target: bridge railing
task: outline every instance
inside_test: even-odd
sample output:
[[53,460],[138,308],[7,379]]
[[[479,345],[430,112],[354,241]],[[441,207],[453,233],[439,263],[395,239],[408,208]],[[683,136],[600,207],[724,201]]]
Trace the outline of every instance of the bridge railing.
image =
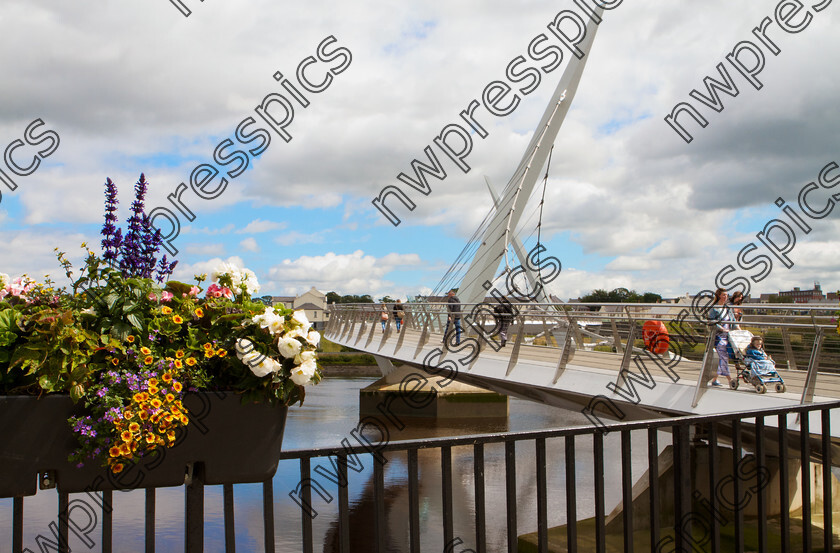
[[[114,541],[133,550],[170,550],[235,552],[238,541],[241,550],[328,552],[385,551],[517,551],[526,540],[539,551],[547,552],[549,539],[569,543],[568,550],[584,549],[605,552],[609,543],[626,551],[760,550],[812,551],[833,540],[833,490],[830,466],[838,460],[831,438],[831,426],[840,402],[783,409],[777,408],[710,416],[693,416],[548,430],[389,442],[388,436],[399,436],[401,421],[374,417],[378,432],[360,444],[282,451],[277,476],[256,490],[253,485],[204,486],[197,471],[184,489],[184,518],[173,517],[174,488],[150,488],[124,494],[57,494],[54,506],[42,498],[0,500],[0,520],[11,521],[11,531],[0,529],[0,548],[19,552],[43,546],[57,551],[88,550],[113,551]],[[156,505],[166,516],[163,534],[156,533]],[[789,507],[795,496],[803,499],[797,517]],[[45,509],[53,509],[56,522],[43,522]],[[26,522],[25,514],[34,513],[37,526]],[[138,501],[145,503],[145,514],[137,517]],[[788,481],[797,481],[801,487],[792,494]],[[647,486],[648,494],[638,495],[639,485]],[[205,510],[217,517],[205,523]]]
[[[698,387],[705,385],[712,376],[714,350],[710,350],[713,326],[705,312],[709,305],[673,304],[582,303],[560,304],[513,303],[515,314],[508,327],[509,339],[529,346],[559,349],[557,356],[571,359],[574,349],[610,352],[620,355],[629,347],[633,353],[641,353],[644,348],[642,325],[649,320],[661,321],[670,333],[670,346],[664,357],[672,358],[676,355],[687,360],[703,362],[707,373],[698,382]],[[823,388],[818,381],[821,375],[840,374],[840,340],[835,319],[836,307],[827,305],[783,304],[746,304],[738,307],[743,311],[740,327],[764,338],[766,351],[771,354],[778,367],[807,373],[805,387],[810,395]],[[330,320],[325,336],[363,349],[374,342],[377,331],[389,339],[396,331],[393,304],[332,304],[330,308]],[[420,332],[426,341],[431,334],[443,334],[449,313],[445,302],[399,304],[404,314],[400,332]],[[486,302],[481,304],[461,304],[462,325],[466,336],[479,337],[498,342],[502,320],[493,310],[495,303]],[[383,312],[388,314],[388,320],[380,320]]]

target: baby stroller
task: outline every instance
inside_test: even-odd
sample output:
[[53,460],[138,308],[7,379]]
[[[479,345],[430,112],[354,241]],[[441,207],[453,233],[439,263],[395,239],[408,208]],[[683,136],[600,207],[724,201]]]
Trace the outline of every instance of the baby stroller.
[[738,389],[739,385],[742,380],[747,384],[754,386],[757,393],[764,394],[771,385],[779,393],[785,392],[786,388],[783,380],[776,370],[774,362],[770,359],[756,359],[746,355],[746,350],[753,337],[751,332],[744,330],[734,330],[729,332],[729,348],[736,361],[736,366],[743,363],[743,368],[737,372],[737,376],[731,380],[731,389]]

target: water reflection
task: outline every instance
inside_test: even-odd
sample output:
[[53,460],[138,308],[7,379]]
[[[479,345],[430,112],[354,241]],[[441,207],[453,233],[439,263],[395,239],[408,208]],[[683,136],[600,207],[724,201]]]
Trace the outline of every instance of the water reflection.
[[[339,445],[358,423],[359,390],[376,378],[331,378],[308,391],[304,406],[290,408],[284,439],[285,450]],[[439,422],[404,419],[406,427],[399,431],[391,429],[391,441],[492,432],[535,430],[589,424],[588,420],[577,412],[550,407],[523,400],[511,399],[509,420],[489,419]],[[421,542],[422,551],[443,551],[440,451],[436,449],[418,451]],[[390,455],[383,468],[385,480],[384,505],[387,533],[387,551],[409,551],[407,459],[404,453]],[[475,548],[473,450],[472,445],[452,448],[452,471],[454,535],[464,541],[454,551]],[[372,552],[374,540],[373,463],[371,455],[359,455],[363,468],[358,472],[349,471],[350,529],[352,551]],[[496,444],[485,446],[486,521],[488,552],[507,549],[504,445]],[[277,551],[299,551],[301,547],[301,510],[288,494],[299,482],[299,462],[283,461],[274,479],[275,539]],[[258,485],[235,485],[235,526],[238,551],[263,550],[262,486]],[[143,518],[145,495],[141,490],[114,494],[114,551],[143,551]],[[535,451],[531,442],[516,447],[517,534],[536,531]],[[156,547],[163,552],[183,550],[183,488],[158,489],[156,504]],[[549,525],[555,526],[566,522],[564,440],[547,440]],[[337,551],[337,485],[323,478],[319,479],[334,499],[327,503],[313,493],[313,506],[319,515],[312,521],[316,550]],[[57,494],[49,489],[25,500],[25,546],[32,548],[37,534],[46,532],[57,514]],[[592,495],[592,441],[588,438],[576,440],[576,478],[579,500],[577,518],[591,517],[595,508],[584,499]],[[224,551],[224,539],[221,486],[208,486],[205,490],[205,551]],[[610,434],[605,437],[607,512],[620,500],[619,435]],[[11,544],[11,500],[0,500],[0,551]],[[633,477],[644,474],[646,440],[643,433],[633,439],[633,449],[642,455],[634,456]],[[100,551],[99,542],[91,550],[71,535],[72,550]],[[313,469],[319,462],[332,469],[327,460],[313,460]]]

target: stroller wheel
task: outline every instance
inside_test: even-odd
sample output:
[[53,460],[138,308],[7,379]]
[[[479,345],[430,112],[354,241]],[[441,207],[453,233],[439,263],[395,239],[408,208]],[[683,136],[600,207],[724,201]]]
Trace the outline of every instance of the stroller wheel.
[[777,383],[775,386],[775,388],[776,392],[781,393],[785,392],[786,388],[785,384],[783,383]]
[[766,391],[766,386],[763,384],[759,384],[754,388],[756,388],[756,392],[760,394],[764,394]]
[[740,381],[741,380],[737,377],[731,380],[730,381],[730,388],[733,390],[737,390],[739,386]]

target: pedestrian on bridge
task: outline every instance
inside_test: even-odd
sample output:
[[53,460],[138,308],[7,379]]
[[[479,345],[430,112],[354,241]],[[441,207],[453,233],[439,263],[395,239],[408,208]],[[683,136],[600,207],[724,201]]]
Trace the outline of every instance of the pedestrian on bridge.
[[401,300],[397,299],[395,304],[393,304],[392,308],[393,314],[396,324],[396,329],[398,333],[400,331],[402,322],[405,315],[402,304],[401,305]]
[[461,322],[461,310],[460,299],[456,296],[454,288],[448,292],[447,307],[449,313],[444,335],[444,343],[447,342],[448,331],[451,323],[454,324],[456,335],[456,345],[460,345],[460,339],[462,331]]
[[731,379],[728,364],[729,355],[727,350],[728,340],[728,334],[733,325],[740,331],[740,327],[736,323],[735,317],[731,308],[727,303],[728,295],[725,289],[719,288],[715,291],[714,298],[714,303],[712,307],[709,311],[709,320],[715,324],[714,330],[715,334],[715,349],[719,357],[717,373],[711,384],[713,386],[722,386],[718,380],[720,376],[726,377],[731,387]]

